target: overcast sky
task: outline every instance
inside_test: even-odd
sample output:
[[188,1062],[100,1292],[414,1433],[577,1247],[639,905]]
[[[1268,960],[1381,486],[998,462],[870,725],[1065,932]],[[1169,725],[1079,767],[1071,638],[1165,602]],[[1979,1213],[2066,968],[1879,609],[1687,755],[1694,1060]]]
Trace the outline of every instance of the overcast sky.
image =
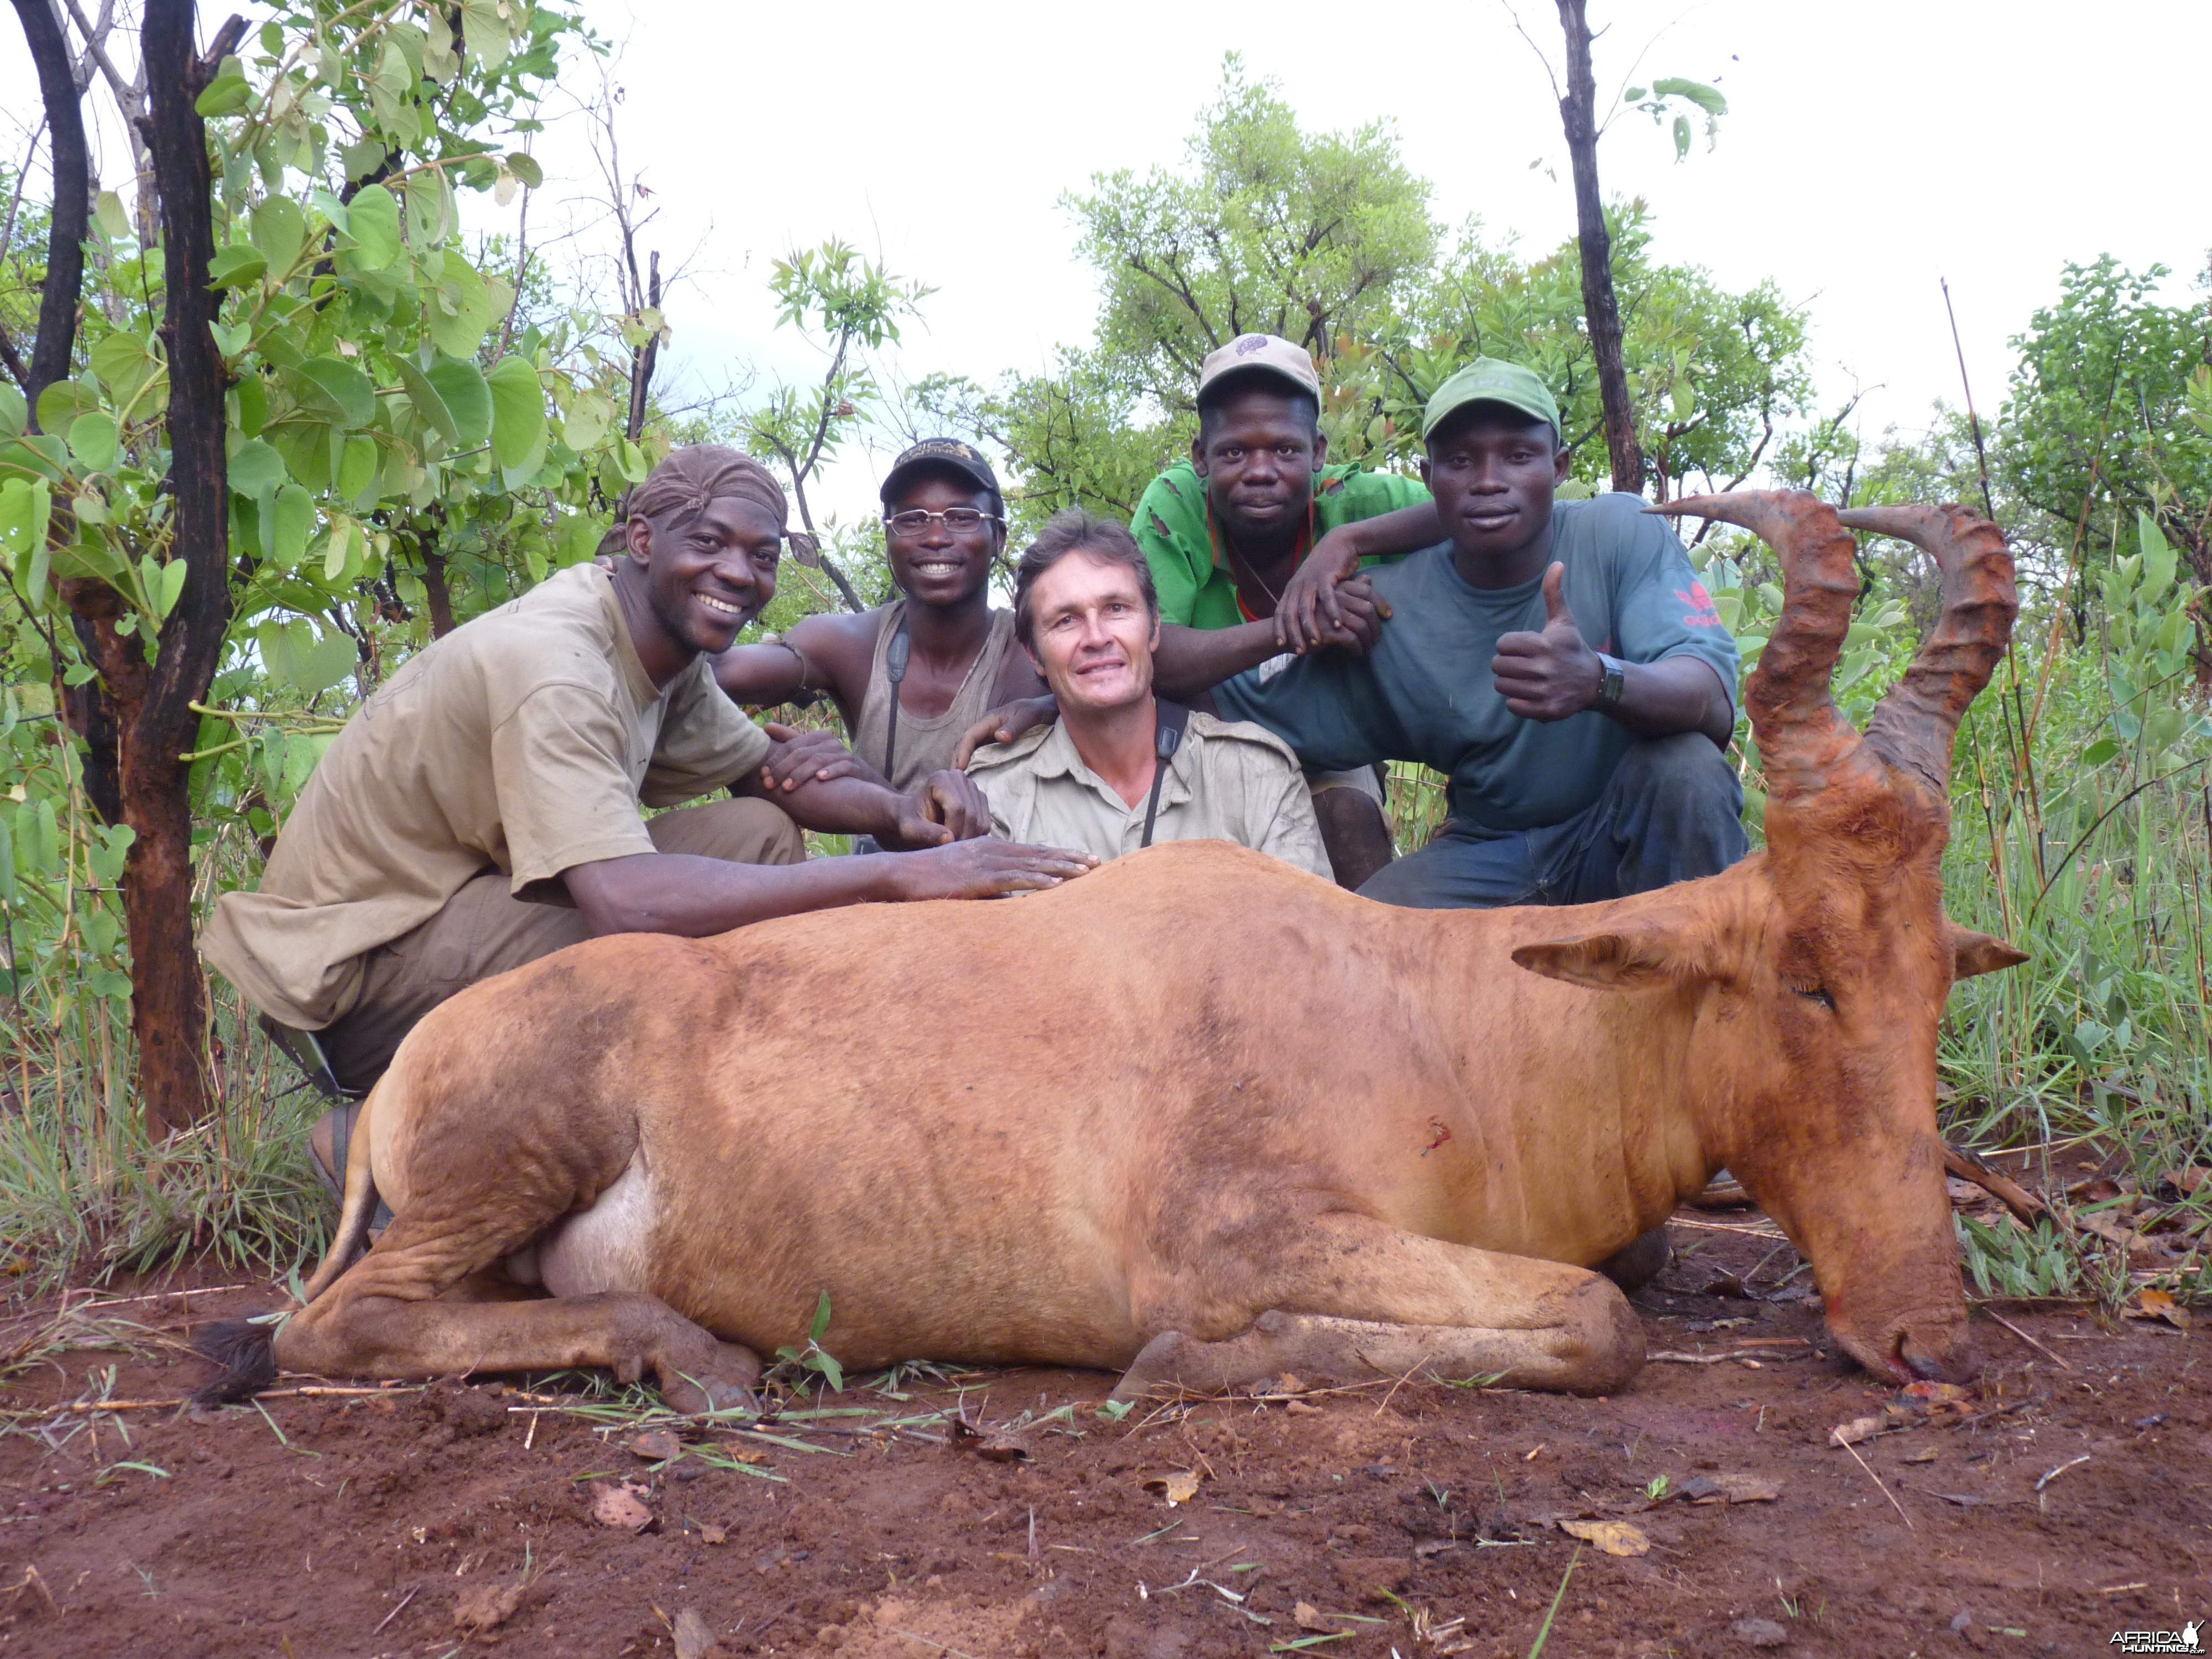
[[[587,0],[592,26],[620,46],[621,139],[661,213],[647,238],[690,274],[667,302],[678,386],[720,384],[743,368],[803,377],[814,360],[774,326],[763,278],[775,255],[837,234],[938,289],[896,361],[900,373],[1042,368],[1056,345],[1088,340],[1097,295],[1059,198],[1104,171],[1176,164],[1231,48],[1280,88],[1310,129],[1345,129],[1387,117],[1448,224],[1473,213],[1534,253],[1571,234],[1575,210],[1550,82],[1498,0],[1395,8],[1125,0],[1109,9],[981,3],[931,13],[860,2],[830,9]],[[1668,137],[1632,111],[1614,120],[1599,158],[1607,192],[1643,195],[1654,207],[1659,258],[1702,264],[1732,288],[1771,276],[1808,313],[1823,394],[1834,400],[1865,386],[1864,431],[1923,425],[1932,398],[1960,395],[1938,278],[1949,278],[1976,398],[1986,415],[2002,400],[2010,337],[2055,294],[2062,264],[2109,252],[2131,265],[2170,264],[2183,297],[2212,247],[2212,195],[2202,185],[2203,66],[2212,60],[2212,7],[2201,0],[2138,0],[2109,9],[2019,0],[1853,0],[1848,4],[1592,0],[1601,100],[1635,78],[1677,74],[1717,82],[1731,102],[1717,149],[1675,165]],[[533,232],[558,220],[561,192],[594,187],[579,125],[558,121],[538,144],[550,178],[532,212]],[[13,116],[34,106],[20,40],[9,28],[0,94]],[[832,483],[840,504],[865,511],[883,458],[856,457]],[[1516,0],[1529,32],[1556,58],[1557,11],[1544,0]]]

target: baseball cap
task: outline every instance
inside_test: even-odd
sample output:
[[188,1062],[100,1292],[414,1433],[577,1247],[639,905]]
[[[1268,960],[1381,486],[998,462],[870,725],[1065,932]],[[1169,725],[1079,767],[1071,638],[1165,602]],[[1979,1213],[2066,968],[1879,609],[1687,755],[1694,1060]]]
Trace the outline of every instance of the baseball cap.
[[1226,376],[1247,371],[1264,371],[1291,384],[1296,389],[1320,400],[1322,384],[1308,349],[1279,337],[1249,332],[1238,337],[1207,355],[1200,367],[1197,394],[1202,402],[1210,386]]
[[988,461],[975,447],[962,441],[948,438],[932,438],[915,444],[899,455],[883,479],[879,495],[887,507],[918,471],[932,467],[947,469],[966,477],[999,498],[1002,493]]
[[1422,431],[1425,441],[1449,416],[1470,404],[1500,403],[1551,425],[1556,437],[1561,428],[1556,400],[1540,379],[1526,367],[1489,357],[1476,357],[1451,375],[1434,392],[1425,407]]

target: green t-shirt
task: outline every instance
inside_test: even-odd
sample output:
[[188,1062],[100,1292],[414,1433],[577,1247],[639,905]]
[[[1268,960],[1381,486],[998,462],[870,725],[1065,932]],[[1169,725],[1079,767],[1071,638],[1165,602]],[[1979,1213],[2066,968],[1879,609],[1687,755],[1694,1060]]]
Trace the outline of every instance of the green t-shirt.
[[[1209,629],[1231,627],[1249,619],[1239,605],[1235,580],[1225,563],[1216,565],[1206,483],[1188,459],[1176,462],[1152,482],[1139,501],[1130,528],[1152,567],[1163,622]],[[1429,493],[1418,480],[1395,474],[1366,471],[1352,463],[1323,468],[1314,489],[1314,535],[1429,501]]]

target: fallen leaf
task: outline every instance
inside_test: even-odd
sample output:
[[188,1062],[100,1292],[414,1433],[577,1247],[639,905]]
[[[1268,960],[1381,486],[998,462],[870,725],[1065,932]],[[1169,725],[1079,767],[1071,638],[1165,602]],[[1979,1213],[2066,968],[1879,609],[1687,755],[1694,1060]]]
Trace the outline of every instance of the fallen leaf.
[[1008,1435],[1000,1434],[982,1438],[974,1444],[973,1449],[977,1456],[986,1461],[1001,1463],[1018,1462],[1026,1460],[1030,1455],[1029,1449],[1024,1443]]
[[1876,1416],[1861,1418],[1832,1428],[1829,1435],[1827,1443],[1838,1447],[1848,1446],[1864,1440],[1880,1432],[1885,1426],[1884,1418]]
[[1311,1632],[1327,1632],[1334,1629],[1334,1625],[1310,1603],[1300,1601],[1293,1608],[1293,1619],[1298,1627]]
[[682,1444],[674,1433],[665,1431],[653,1431],[632,1435],[626,1443],[627,1449],[635,1455],[648,1461],[665,1461],[681,1456],[683,1450]]
[[1900,1391],[1900,1397],[1930,1407],[1957,1405],[1971,1401],[1974,1392],[1967,1387],[1942,1382],[1919,1381],[1908,1385]]
[[2121,1197],[2124,1190],[2116,1182],[2101,1175],[2072,1183],[2065,1188],[2067,1197],[2079,1202],[2107,1202]]
[[1144,1490],[1163,1493],[1170,1507],[1188,1501],[1198,1493],[1201,1479],[1195,1472],[1178,1469],[1165,1475],[1147,1478],[1142,1483]]
[[1925,1447],[1906,1455],[1901,1461],[1911,1464],[1923,1464],[1936,1461],[1940,1455],[1938,1449],[1932,1447]]
[[1277,1380],[1276,1391],[1284,1394],[1295,1394],[1304,1391],[1306,1384],[1293,1374],[1285,1372]]
[[2194,1195],[2212,1176],[2212,1169],[2193,1164],[2181,1169],[2167,1172],[2165,1178],[2185,1195]]
[[2127,1317],[2162,1321],[2179,1329],[2188,1330],[2191,1325],[2191,1314],[2169,1291],[2146,1285],[2138,1291],[2135,1300],[2123,1310]]
[[456,1627],[468,1632],[479,1633],[492,1630],[513,1616],[521,1606],[526,1587],[520,1582],[502,1585],[492,1583],[481,1583],[465,1591],[457,1601],[453,1620]]
[[725,1544],[727,1539],[726,1528],[719,1525],[709,1523],[702,1523],[700,1528],[702,1541],[710,1546],[718,1546]]
[[1978,1186],[1954,1176],[1947,1176],[1947,1188],[1950,1202],[1954,1208],[1972,1207],[1994,1202],[1990,1194]]
[[1724,1474],[1717,1475],[1695,1477],[1680,1489],[1680,1496],[1693,1504],[1732,1504],[1777,1501],[1780,1489],[1773,1484],[1748,1474]]
[[1462,1547],[1461,1540],[1451,1539],[1430,1539],[1416,1544],[1413,1553],[1417,1560],[1426,1560],[1442,1553]]
[[708,1659],[723,1652],[704,1619],[695,1608],[684,1607],[678,1612],[673,1622],[672,1632],[676,1659]]
[[1303,1401],[1294,1399],[1286,1402],[1285,1409],[1287,1414],[1297,1415],[1318,1415],[1324,1414],[1322,1407],[1310,1404]]
[[1642,1556],[1649,1552],[1650,1540],[1639,1528],[1623,1521],[1584,1521],[1563,1519],[1557,1523],[1566,1534],[1593,1545],[1607,1554],[1625,1558]]
[[617,1486],[604,1481],[593,1482],[593,1517],[599,1524],[634,1533],[640,1533],[654,1522],[653,1513],[640,1497],[645,1488],[627,1480]]

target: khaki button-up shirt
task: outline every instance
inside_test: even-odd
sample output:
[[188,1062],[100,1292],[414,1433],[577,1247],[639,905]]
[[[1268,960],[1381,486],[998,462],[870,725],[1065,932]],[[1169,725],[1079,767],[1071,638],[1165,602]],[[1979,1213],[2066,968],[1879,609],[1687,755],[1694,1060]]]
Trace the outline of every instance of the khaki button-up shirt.
[[[1219,838],[1270,854],[1325,879],[1333,879],[1304,777],[1290,747],[1257,724],[1224,721],[1194,711],[1161,786],[1153,842]],[[1085,851],[1107,860],[1139,849],[1143,836],[1147,802],[1130,805],[1085,763],[1064,722],[1026,731],[1012,744],[986,747],[975,756],[968,771],[990,802],[994,835],[1010,841]]]

